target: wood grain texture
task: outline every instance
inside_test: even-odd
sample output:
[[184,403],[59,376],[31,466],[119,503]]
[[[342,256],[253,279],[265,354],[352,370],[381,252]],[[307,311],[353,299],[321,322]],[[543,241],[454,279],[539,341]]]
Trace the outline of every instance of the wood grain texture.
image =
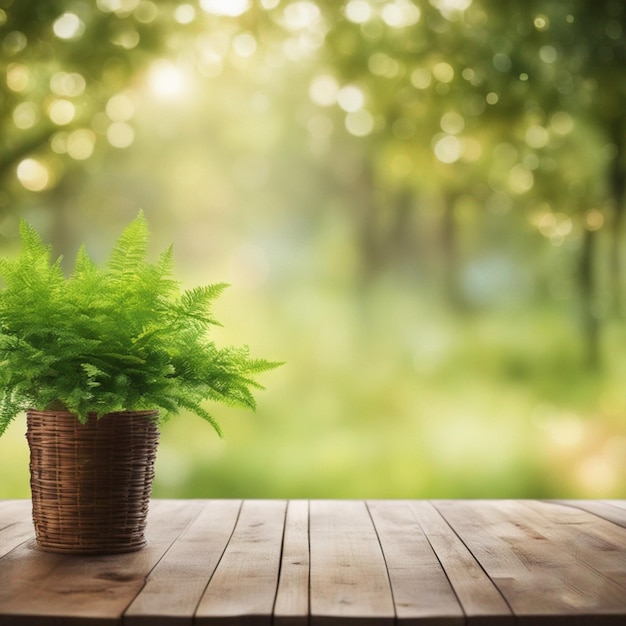
[[299,626],[308,624],[309,606],[309,505],[307,501],[298,500],[289,502],[287,512],[281,562],[280,576],[274,609],[274,625],[279,626]]
[[[171,626],[191,626],[196,608],[226,548],[233,532],[242,503],[237,500],[227,501],[213,500],[204,503],[198,515],[186,528],[149,574],[144,587],[126,611],[124,617],[125,626],[147,626],[157,622]],[[161,514],[168,515],[167,509]]]
[[400,501],[370,501],[368,505],[383,552],[391,585],[398,624],[408,625],[418,624],[428,626],[461,626],[465,623],[463,611],[446,575],[428,539],[422,530],[408,503]]
[[609,503],[601,501],[583,500],[571,500],[569,501],[557,500],[553,502],[580,509],[586,511],[613,523],[626,528],[626,510],[621,506],[619,502],[613,502]]
[[431,503],[422,501],[410,501],[408,505],[429,541],[462,607],[469,626],[513,626],[514,618],[507,604],[497,588],[465,545]]
[[480,507],[473,503],[448,501],[437,503],[437,507],[497,586],[516,616],[516,624],[556,624],[578,623],[593,626],[622,624],[626,611],[626,589],[612,580],[605,572],[599,571],[578,558],[563,533],[542,522],[534,521],[524,512],[522,503],[511,501],[481,502]]
[[544,528],[544,533],[551,543],[557,543],[565,549],[583,564],[601,574],[621,588],[626,588],[626,529],[594,515],[590,515],[576,508],[525,500],[522,505],[526,512],[522,514],[528,523]]
[[33,541],[21,545],[0,560],[0,625],[23,626],[48,626],[66,623],[76,626],[87,626],[96,623],[100,626],[118,625],[126,608],[143,587],[146,575],[158,561],[181,531],[197,513],[200,505],[196,502],[179,501],[168,508],[167,517],[156,514],[161,506],[157,502],[152,509],[148,546],[143,551],[119,555],[86,557],[47,553],[39,550]]
[[41,552],[34,543],[29,501],[0,501],[0,626],[245,626],[249,625],[304,626],[618,626],[626,625],[626,529],[623,525],[626,501],[541,501],[535,500],[411,501],[155,500],[151,505],[147,534],[149,546],[140,552],[106,556],[76,556]]
[[34,532],[31,517],[31,504],[29,500],[0,501],[0,558],[14,549],[21,544],[28,540],[32,540],[34,536]]
[[394,624],[395,618],[393,598],[383,554],[371,519],[364,501],[311,501],[310,506],[311,613],[311,626],[325,625],[332,626],[344,624],[385,626]]
[[286,509],[286,501],[252,501],[244,501],[234,532],[218,566],[198,606],[195,617],[195,625],[209,624],[216,626],[235,624],[271,624],[273,607],[278,583]]

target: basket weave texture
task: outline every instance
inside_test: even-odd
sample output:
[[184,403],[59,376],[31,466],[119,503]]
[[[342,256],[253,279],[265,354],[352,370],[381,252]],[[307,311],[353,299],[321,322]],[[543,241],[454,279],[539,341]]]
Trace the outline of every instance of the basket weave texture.
[[158,411],[122,412],[105,414],[98,419],[91,413],[86,424],[81,424],[75,414],[61,411],[28,411],[27,416],[27,438],[30,450],[30,464],[33,519],[37,543],[41,549],[52,552],[83,554],[100,554],[136,551],[146,544],[144,533],[154,475],[154,464],[159,435],[157,423]]

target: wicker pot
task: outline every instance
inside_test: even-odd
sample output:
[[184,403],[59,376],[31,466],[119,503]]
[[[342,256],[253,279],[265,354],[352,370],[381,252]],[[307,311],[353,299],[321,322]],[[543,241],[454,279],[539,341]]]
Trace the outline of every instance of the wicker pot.
[[27,438],[30,450],[31,487],[34,524],[37,542],[41,549],[52,552],[83,554],[98,554],[128,552],[141,549],[146,543],[144,533],[154,474],[154,463],[159,434],[156,419],[159,411],[121,412],[106,414],[99,419],[90,414],[87,424],[82,425],[74,414],[60,411],[29,411],[27,415]]

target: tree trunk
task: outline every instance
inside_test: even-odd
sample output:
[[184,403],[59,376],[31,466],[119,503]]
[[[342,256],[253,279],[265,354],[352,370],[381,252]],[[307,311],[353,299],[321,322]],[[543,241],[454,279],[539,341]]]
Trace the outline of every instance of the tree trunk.
[[414,196],[412,190],[407,187],[404,187],[394,194],[393,219],[390,230],[389,245],[393,254],[401,264],[408,262],[414,251],[415,243],[413,234],[412,223]]
[[458,229],[455,213],[456,194],[449,193],[444,196],[444,201],[442,221],[443,279],[444,296],[449,306],[456,311],[462,311],[466,310],[465,301],[462,295],[460,280],[461,261],[459,252]]
[[609,177],[610,190],[614,203],[614,210],[611,249],[611,287],[613,294],[613,309],[618,317],[626,314],[623,272],[623,265],[626,260],[622,256],[622,248],[624,244],[624,231],[626,204],[626,168],[625,157],[626,141],[624,137],[624,129],[620,119],[614,125],[611,139],[617,147],[617,152],[611,166]]
[[582,327],[585,353],[585,361],[588,367],[593,370],[599,369],[601,365],[600,344],[600,324],[594,306],[595,285],[594,266],[594,261],[598,232],[584,229],[579,273],[581,304]]
[[355,227],[358,249],[361,255],[361,277],[363,286],[367,286],[380,271],[384,263],[384,251],[381,245],[381,235],[379,225],[380,212],[379,199],[372,169],[370,165],[364,165],[360,174],[351,192],[351,196],[355,199]]

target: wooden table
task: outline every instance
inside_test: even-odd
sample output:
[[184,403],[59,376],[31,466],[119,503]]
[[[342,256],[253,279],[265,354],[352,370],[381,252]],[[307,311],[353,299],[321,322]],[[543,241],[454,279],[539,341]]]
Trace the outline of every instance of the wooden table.
[[151,505],[147,548],[131,554],[93,557],[46,554],[35,547],[30,517],[30,501],[0,501],[0,625],[192,625],[276,624],[281,625],[464,625],[626,625],[626,501],[412,501],[154,500]]

